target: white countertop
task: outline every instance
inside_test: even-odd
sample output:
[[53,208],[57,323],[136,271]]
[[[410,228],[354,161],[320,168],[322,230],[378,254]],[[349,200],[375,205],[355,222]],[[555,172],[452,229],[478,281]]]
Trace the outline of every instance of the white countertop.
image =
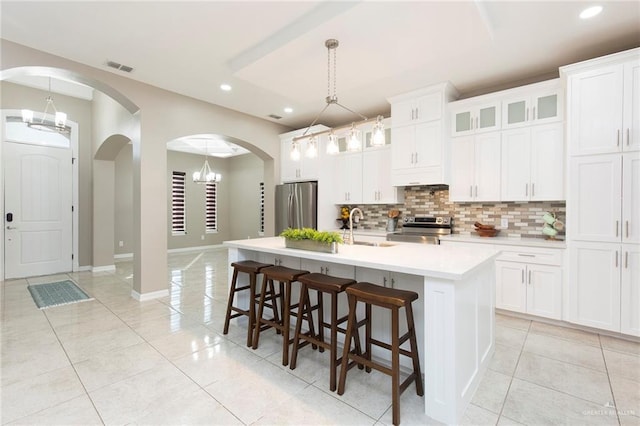
[[334,254],[285,248],[284,237],[269,237],[263,238],[229,241],[222,243],[227,247],[263,252],[340,264],[344,264],[374,269],[453,280],[461,280],[472,274],[475,269],[493,261],[499,252],[489,247],[480,249],[474,248],[393,242],[391,247],[377,247],[339,244],[338,253]]
[[534,247],[546,248],[565,249],[566,247],[566,242],[562,240],[547,240],[543,238],[517,237],[498,236],[494,237],[481,237],[477,235],[470,235],[454,234],[452,235],[440,236],[440,240],[444,241],[461,242],[466,242],[499,245],[508,245]]

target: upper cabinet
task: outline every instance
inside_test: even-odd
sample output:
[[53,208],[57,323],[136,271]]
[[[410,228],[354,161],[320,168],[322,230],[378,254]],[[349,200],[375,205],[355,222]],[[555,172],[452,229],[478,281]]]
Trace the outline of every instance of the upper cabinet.
[[[324,154],[325,147],[324,142],[327,138],[322,136],[318,138],[317,147],[317,153],[315,157],[308,157],[307,152],[309,139],[301,139],[298,141],[299,145],[299,158],[292,158],[293,138],[303,134],[307,129],[301,129],[280,135],[281,143],[280,168],[280,181],[283,182],[318,180],[320,172],[320,163]],[[329,128],[320,125],[316,125],[311,128],[308,133],[318,132]]]
[[466,102],[462,102],[459,106],[455,106],[451,107],[451,120],[452,136],[463,136],[471,134],[497,130],[500,129],[500,101],[490,101],[485,103],[475,105],[471,105]]
[[621,61],[615,61],[616,56],[607,57],[603,63],[596,61],[569,66],[562,69],[568,76],[567,81],[570,120],[569,135],[572,155],[585,155],[611,153],[640,150],[640,60],[637,53],[631,56],[621,57]]
[[391,147],[391,183],[395,186],[438,184],[448,184],[450,177],[449,165],[450,161],[450,147],[448,133],[448,116],[445,112],[446,104],[457,96],[455,89],[450,83],[444,83],[390,98],[393,125],[392,130],[393,143]]
[[506,129],[553,122],[562,121],[563,91],[557,83],[557,80],[552,80],[551,83],[545,83],[541,86],[535,84],[533,89],[526,90],[512,97],[505,98],[502,102],[502,128]]

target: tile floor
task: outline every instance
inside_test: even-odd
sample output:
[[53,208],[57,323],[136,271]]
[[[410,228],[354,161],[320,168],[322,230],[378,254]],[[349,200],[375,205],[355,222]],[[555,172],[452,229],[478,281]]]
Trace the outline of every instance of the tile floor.
[[[230,335],[221,335],[227,294],[227,257],[224,248],[169,255],[170,296],[141,304],[130,298],[132,262],[119,262],[115,273],[92,274],[87,272],[2,282],[0,295],[1,367],[0,423],[5,424],[115,425],[198,424],[304,424],[391,425],[390,379],[374,371],[369,376],[356,369],[349,372],[347,392],[341,397],[328,390],[328,363],[326,355],[308,350],[301,352],[296,371],[281,366],[279,336],[268,332],[257,351],[245,348],[245,328],[232,325]],[[496,315],[496,352],[489,369],[464,417],[463,424],[530,424],[640,424],[640,344],[502,315]],[[96,300],[39,311],[26,290],[28,284],[71,278]],[[413,385],[401,397],[401,424],[436,424],[423,414],[423,399],[416,396]]]

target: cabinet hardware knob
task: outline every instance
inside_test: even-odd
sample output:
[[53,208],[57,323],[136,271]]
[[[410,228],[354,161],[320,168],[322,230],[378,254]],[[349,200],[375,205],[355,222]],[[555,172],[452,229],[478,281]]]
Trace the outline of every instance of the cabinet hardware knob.
[[328,276],[329,272],[329,268],[327,267],[325,267],[325,274],[327,274]]
[[536,255],[534,254],[528,254],[522,253],[518,253],[518,256],[527,257],[536,257]]
[[616,237],[620,236],[619,235],[619,222],[620,221],[616,220],[616,227],[615,225]]
[[470,185],[470,197],[473,197],[473,187],[474,186]]
[[536,108],[534,105],[533,109],[532,120],[535,120],[536,118]]
[[529,109],[527,106],[526,110],[525,121],[528,121],[529,119]]
[[523,285],[525,281],[524,280],[524,276],[525,272],[523,268],[521,271],[521,282]]
[[627,221],[629,220],[625,221],[625,225],[626,231],[625,229],[626,235],[626,237],[629,238],[629,221]]
[[625,252],[625,269],[629,268],[628,267],[628,258],[629,252],[627,252],[629,251]]
[[630,128],[627,128],[626,130],[627,146],[630,146]]
[[391,288],[396,288],[394,287],[395,285],[395,279],[393,278],[391,278]]
[[532,275],[531,274],[531,270],[529,270],[528,273],[528,283],[530,286],[532,282],[531,279]]
[[324,274],[324,267],[321,267],[320,269],[320,273],[323,274]]
[[531,186],[532,187],[531,192],[531,196],[534,197],[535,195],[535,183],[532,183]]
[[387,278],[385,277],[383,277],[383,286],[386,287],[387,287]]
[[525,196],[528,196],[529,195],[528,190],[528,184],[525,184]]
[[617,132],[617,141],[616,145],[619,146],[620,146],[620,129],[618,129]]
[[617,250],[616,249],[615,256],[615,266],[617,269],[618,265],[618,256],[619,254]]
[[479,196],[478,195],[478,187],[479,186],[475,185],[475,197]]
[[415,156],[415,162],[417,165],[418,161],[418,154],[416,151]]

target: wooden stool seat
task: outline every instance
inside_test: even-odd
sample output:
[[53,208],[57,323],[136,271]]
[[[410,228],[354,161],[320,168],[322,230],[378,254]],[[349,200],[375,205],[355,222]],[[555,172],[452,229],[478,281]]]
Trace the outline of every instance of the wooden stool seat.
[[[257,275],[264,269],[273,266],[272,264],[262,263],[251,260],[243,260],[245,261],[232,262],[231,265],[234,269],[230,289],[223,331],[224,335],[228,334],[230,322],[231,319],[241,316],[248,316],[247,339],[246,345],[251,347],[253,336],[253,329],[255,321],[256,287]],[[249,290],[249,301],[247,310],[234,305],[234,301],[236,293],[242,291]],[[238,287],[237,279],[240,272],[245,273],[249,275],[249,284]]]
[[[300,277],[299,280],[302,285],[300,295],[298,317],[294,334],[292,354],[290,368],[295,370],[299,349],[309,344],[314,347],[320,347],[321,352],[325,349],[330,350],[330,390],[335,392],[337,380],[337,370],[342,358],[338,358],[337,341],[337,332],[346,333],[345,329],[338,326],[347,321],[348,315],[338,318],[338,310],[337,295],[357,282],[353,279],[340,278],[318,273],[312,273]],[[324,321],[323,292],[329,294],[331,299],[330,323]],[[317,304],[312,306],[309,295],[309,290],[317,290]],[[318,311],[318,333],[314,333],[313,310]],[[324,332],[325,327],[330,329],[330,341],[325,343]],[[310,331],[302,333],[302,323],[306,320]]]
[[[349,313],[338,390],[339,395],[344,394],[347,371],[356,364],[365,366],[368,373],[373,368],[392,377],[392,402],[393,424],[397,426],[400,422],[400,395],[410,384],[415,382],[417,395],[423,396],[424,392],[420,366],[412,307],[412,302],[418,299],[418,294],[414,292],[384,287],[369,283],[363,282],[346,287],[346,291],[349,301]],[[391,310],[391,343],[374,339],[371,335],[371,309],[373,305]],[[361,323],[356,321],[356,310],[358,302],[365,303],[365,318],[364,323],[366,327],[365,352],[361,353],[357,339],[354,353],[350,348],[351,340],[355,337]],[[372,360],[372,345],[386,349],[391,351],[391,367]],[[404,381],[400,382],[400,355],[410,357],[413,365],[413,371]],[[399,317],[399,308],[405,308],[408,330],[404,335],[400,336]],[[408,340],[410,344],[410,351],[399,347]]]
[[[262,287],[260,293],[253,337],[253,349],[257,349],[261,331],[272,327],[283,335],[283,346],[282,363],[285,367],[289,362],[289,344],[293,342],[289,338],[290,332],[290,315],[299,315],[296,312],[292,313],[294,309],[298,308],[298,304],[291,305],[291,287],[292,283],[298,281],[298,278],[309,273],[309,271],[290,268],[282,266],[271,266],[261,270],[263,277]],[[279,282],[279,293],[271,295],[272,299],[272,307],[274,314],[274,318],[270,319],[263,317],[265,302],[267,300],[268,288],[272,289],[273,292],[274,281]],[[281,302],[280,312],[278,316],[277,301],[278,297]]]

